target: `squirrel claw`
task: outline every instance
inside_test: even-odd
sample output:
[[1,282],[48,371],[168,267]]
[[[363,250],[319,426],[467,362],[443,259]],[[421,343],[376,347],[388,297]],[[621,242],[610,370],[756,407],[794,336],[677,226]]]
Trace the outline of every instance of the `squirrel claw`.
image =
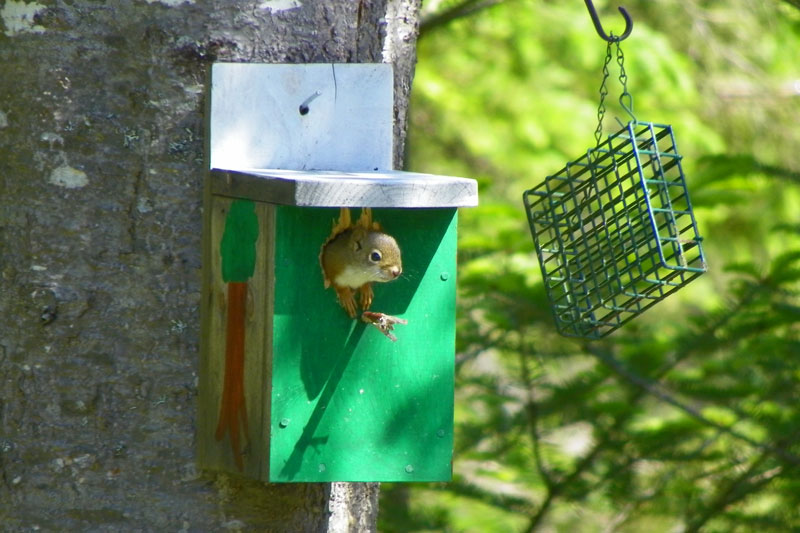
[[347,313],[352,318],[356,318],[356,305],[354,300],[352,297],[347,301],[343,302],[342,305]]
[[405,325],[409,322],[407,320],[377,312],[364,311],[361,316],[362,321],[372,325],[392,341],[397,341],[397,337],[390,332],[394,329],[394,324],[400,324]]
[[364,311],[368,310],[373,300],[374,294],[370,283],[362,285],[359,289],[360,295],[360,300],[361,306]]
[[347,287],[342,287],[334,286],[340,304],[352,319],[356,317],[356,304],[353,290]]

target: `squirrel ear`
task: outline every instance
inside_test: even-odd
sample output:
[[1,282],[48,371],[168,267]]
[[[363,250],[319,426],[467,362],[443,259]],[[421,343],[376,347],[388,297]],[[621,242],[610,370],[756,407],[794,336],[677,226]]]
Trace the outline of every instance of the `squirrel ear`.
[[354,239],[353,242],[353,250],[357,252],[361,250],[362,248],[361,240],[359,239]]

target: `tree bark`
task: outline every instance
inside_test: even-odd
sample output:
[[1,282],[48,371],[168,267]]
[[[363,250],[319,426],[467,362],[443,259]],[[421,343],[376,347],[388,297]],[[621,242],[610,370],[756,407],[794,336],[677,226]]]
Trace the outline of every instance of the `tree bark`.
[[395,166],[401,166],[409,91],[414,68],[419,0],[155,0],[100,3],[86,0],[41,2],[6,0],[0,12],[0,331],[0,520],[5,530],[211,531],[216,530],[296,531],[374,531],[377,512],[377,484],[314,484],[266,485],[228,476],[209,477],[197,471],[194,459],[194,425],[199,324],[201,208],[204,146],[203,115],[207,65],[214,61],[267,62],[393,62],[395,69]]

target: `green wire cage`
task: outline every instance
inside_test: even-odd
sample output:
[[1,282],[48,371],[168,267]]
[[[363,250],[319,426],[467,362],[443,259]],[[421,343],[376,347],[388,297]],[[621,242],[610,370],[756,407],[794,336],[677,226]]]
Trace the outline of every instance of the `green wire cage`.
[[706,272],[706,263],[675,140],[670,125],[632,121],[583,156],[569,163],[559,172],[546,178],[542,184],[524,192],[523,198],[543,277],[558,331],[565,336],[595,338],[603,337]]

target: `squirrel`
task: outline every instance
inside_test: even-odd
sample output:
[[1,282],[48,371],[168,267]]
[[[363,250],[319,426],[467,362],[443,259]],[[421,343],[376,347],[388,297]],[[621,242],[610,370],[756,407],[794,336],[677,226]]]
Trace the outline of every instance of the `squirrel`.
[[354,225],[351,220],[349,208],[341,208],[339,220],[334,224],[331,234],[322,246],[319,257],[323,275],[325,288],[333,286],[340,304],[352,319],[356,317],[355,291],[359,291],[361,308],[366,311],[370,307],[373,297],[371,282],[387,282],[398,278],[402,272],[401,251],[395,239],[382,231],[380,224],[372,221],[372,213],[370,208],[362,208],[360,217]]

